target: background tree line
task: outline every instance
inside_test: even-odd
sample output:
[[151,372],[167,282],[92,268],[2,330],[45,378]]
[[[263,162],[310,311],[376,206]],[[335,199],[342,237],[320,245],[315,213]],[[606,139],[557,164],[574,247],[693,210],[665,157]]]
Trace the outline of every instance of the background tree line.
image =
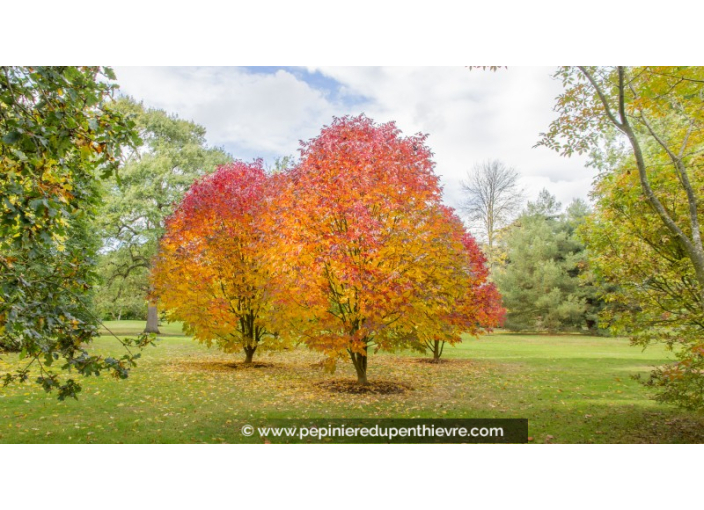
[[589,268],[587,247],[579,231],[591,211],[583,200],[576,199],[564,210],[556,198],[544,188],[535,201],[524,202],[525,193],[518,185],[519,173],[496,159],[475,165],[463,185],[465,196],[464,210],[471,224],[476,226],[484,241],[484,249],[491,261],[492,279],[500,290],[507,312],[505,328],[516,331],[545,332],[582,332],[591,334],[604,333],[599,327],[598,315],[605,304],[599,294],[605,290],[600,288]]
[[220,165],[233,160],[223,149],[208,147],[205,140],[205,128],[193,122],[180,119],[162,110],[146,108],[130,98],[122,97],[114,103],[114,109],[132,120],[143,143],[123,153],[120,175],[102,182],[101,193],[103,200],[96,219],[97,236],[102,242],[97,265],[100,282],[95,290],[94,301],[97,314],[104,319],[147,319],[146,332],[159,332],[156,303],[144,304],[149,290],[148,277],[152,259],[156,253],[158,241],[164,233],[164,223],[191,184],[199,177],[211,173]]

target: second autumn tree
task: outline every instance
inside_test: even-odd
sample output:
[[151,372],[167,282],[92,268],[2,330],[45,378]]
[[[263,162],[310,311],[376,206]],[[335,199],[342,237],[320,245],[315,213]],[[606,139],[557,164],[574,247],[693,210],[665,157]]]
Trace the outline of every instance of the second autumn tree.
[[214,174],[203,177],[192,186],[167,222],[166,235],[162,238],[152,273],[153,298],[157,298],[170,319],[183,321],[185,330],[197,340],[209,346],[214,344],[226,352],[245,351],[245,363],[251,363],[256,349],[275,349],[283,347],[280,337],[272,331],[272,288],[271,267],[267,264],[266,249],[269,237],[262,229],[271,192],[271,180],[266,174],[259,161],[249,164],[240,161],[220,167]]

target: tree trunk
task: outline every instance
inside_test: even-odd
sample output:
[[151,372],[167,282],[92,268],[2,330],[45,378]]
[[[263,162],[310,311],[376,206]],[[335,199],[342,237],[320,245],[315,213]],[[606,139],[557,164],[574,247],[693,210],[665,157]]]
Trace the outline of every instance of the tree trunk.
[[444,350],[445,343],[444,341],[434,340],[432,349],[433,353],[433,363],[439,363]]
[[590,333],[594,333],[598,331],[597,325],[598,325],[597,321],[593,319],[585,319],[585,323],[587,328]]
[[363,353],[356,353],[350,351],[350,355],[357,374],[358,381],[357,382],[362,385],[366,385],[369,384],[367,378],[367,349],[365,345]]
[[147,333],[154,333],[159,334],[160,332],[158,326],[158,314],[157,305],[150,303],[148,306],[148,310],[147,323],[144,332]]
[[440,347],[440,342],[436,340],[434,341],[433,350],[433,362],[435,363],[439,363],[441,354]]
[[257,346],[256,345],[252,347],[245,346],[244,348],[245,354],[245,359],[244,363],[247,364],[251,364],[253,360],[253,356],[256,350]]

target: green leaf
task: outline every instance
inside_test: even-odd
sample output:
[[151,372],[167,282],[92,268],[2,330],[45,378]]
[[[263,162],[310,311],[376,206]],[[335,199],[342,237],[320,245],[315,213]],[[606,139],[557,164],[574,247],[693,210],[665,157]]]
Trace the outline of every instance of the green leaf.
[[9,145],[16,143],[17,141],[21,139],[21,135],[19,132],[15,131],[11,131],[3,136],[2,139],[3,142]]

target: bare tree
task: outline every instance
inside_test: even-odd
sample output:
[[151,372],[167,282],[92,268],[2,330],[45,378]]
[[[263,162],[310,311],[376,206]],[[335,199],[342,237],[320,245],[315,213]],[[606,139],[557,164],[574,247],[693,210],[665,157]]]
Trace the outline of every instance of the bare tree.
[[474,165],[472,170],[467,173],[467,179],[461,182],[464,198],[461,209],[467,216],[470,222],[486,243],[487,248],[486,253],[490,266],[492,263],[492,258],[497,231],[509,223],[519,211],[524,200],[524,192],[518,185],[519,174],[514,168],[508,167],[502,162],[498,160],[489,160]]

